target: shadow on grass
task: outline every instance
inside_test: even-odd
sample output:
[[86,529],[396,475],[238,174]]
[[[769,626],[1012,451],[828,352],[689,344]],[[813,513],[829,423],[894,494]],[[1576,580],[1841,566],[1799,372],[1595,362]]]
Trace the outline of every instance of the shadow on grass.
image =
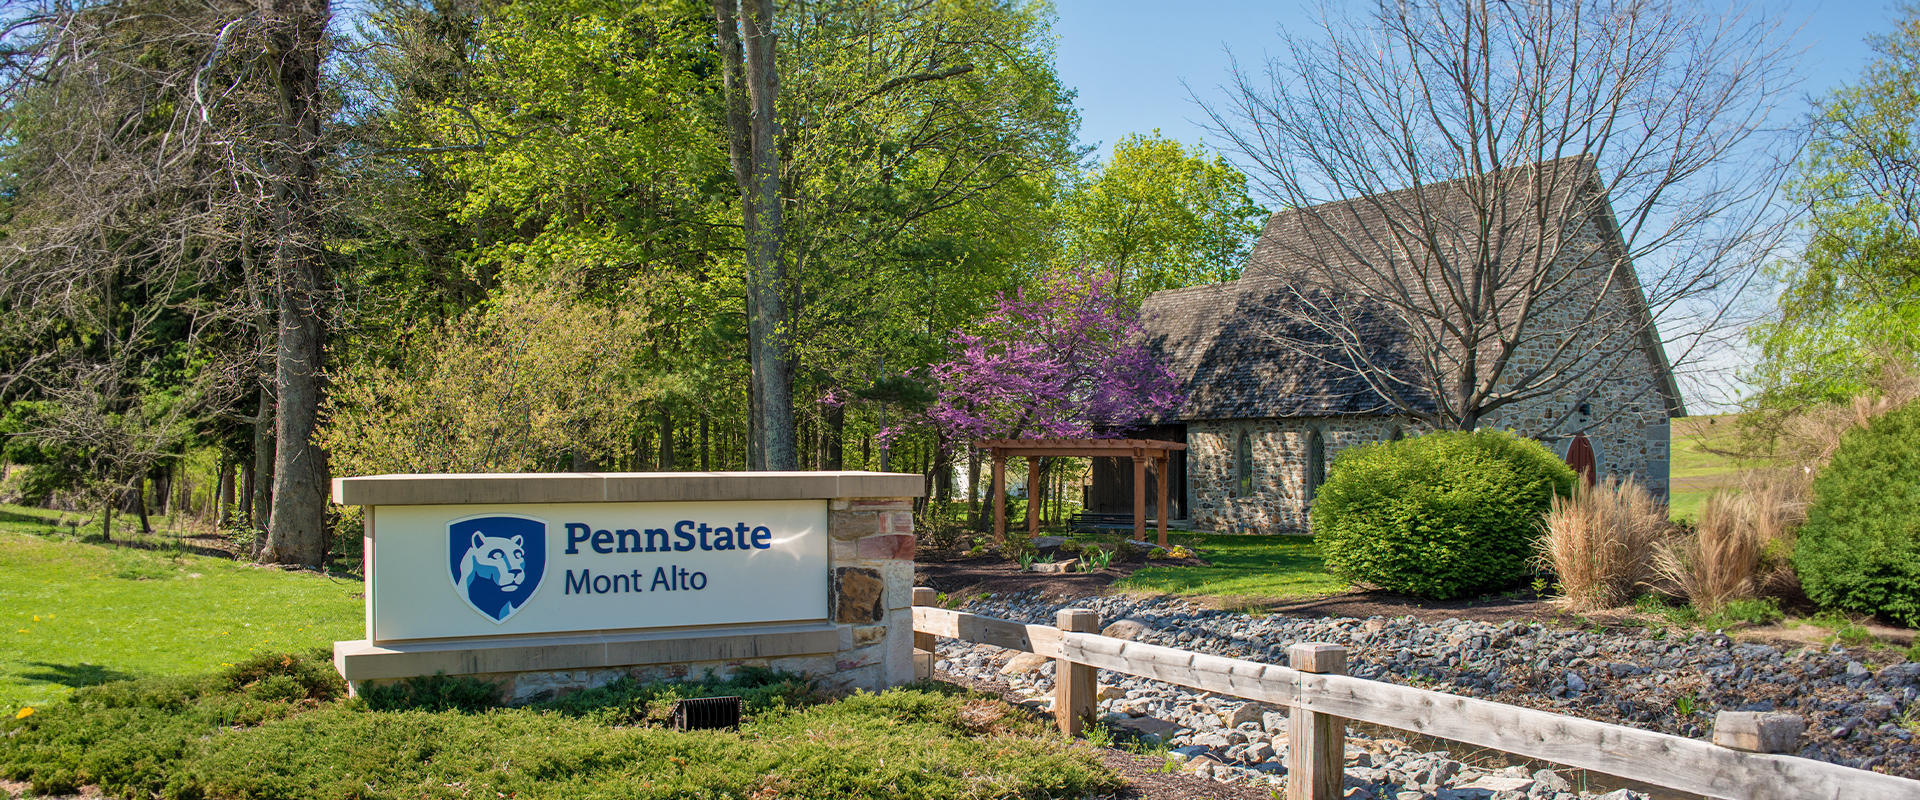
[[21,677],[29,680],[59,684],[75,688],[93,686],[109,682],[132,679],[132,674],[92,664],[61,664],[46,662],[27,662],[34,669],[21,673]]
[[54,512],[55,516],[42,516],[22,513],[10,510],[0,509],[0,523],[9,523],[33,525],[56,530],[60,525],[58,512]]

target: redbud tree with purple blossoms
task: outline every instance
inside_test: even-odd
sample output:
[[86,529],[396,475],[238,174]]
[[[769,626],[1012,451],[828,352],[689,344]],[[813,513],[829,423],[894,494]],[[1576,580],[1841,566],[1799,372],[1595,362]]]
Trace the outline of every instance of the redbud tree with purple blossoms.
[[939,393],[927,413],[936,426],[951,439],[1047,437],[1114,437],[1179,405],[1178,380],[1141,341],[1137,312],[1112,291],[1116,278],[1108,271],[1089,276],[1063,269],[1046,273],[1038,290],[1003,294],[974,331],[955,331],[956,355],[929,368]]

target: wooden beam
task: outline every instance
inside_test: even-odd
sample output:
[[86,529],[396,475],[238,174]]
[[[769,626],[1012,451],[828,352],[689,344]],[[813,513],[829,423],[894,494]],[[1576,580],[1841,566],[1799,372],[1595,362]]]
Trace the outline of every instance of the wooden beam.
[[1488,701],[1340,675],[1300,675],[1300,702],[1311,710],[1407,730],[1710,797],[1731,800],[1779,800],[1883,797],[1920,798],[1920,782],[1793,756],[1740,752],[1697,740]]
[[1034,456],[1029,455],[1026,459],[1027,467],[1027,502],[1026,509],[1028,538],[1030,542],[1039,535],[1039,513],[1042,503],[1037,465],[1038,459]]
[[1004,544],[1006,522],[1005,455],[997,450],[992,453],[992,490],[991,495],[994,506],[994,537],[996,544]]
[[1156,477],[1157,495],[1158,546],[1164,549],[1169,547],[1168,536],[1169,500],[1170,456],[1163,453],[1158,460],[1158,473]]
[[[1056,659],[1054,712],[1059,729],[1068,736],[1079,736],[1087,722],[1094,717],[1097,707],[1097,668],[1064,659]],[[1097,633],[1100,629],[1098,613],[1084,609],[1062,609],[1056,613],[1056,627],[1064,632]]]
[[1133,455],[1133,538],[1137,541],[1145,541],[1145,512],[1146,474],[1147,460],[1141,452],[1136,450]]
[[1285,667],[1209,655],[1109,637],[1071,633],[1064,635],[1059,645],[1062,656],[1072,661],[1126,674],[1151,678],[1197,689],[1280,705],[1291,705],[1297,701],[1293,677],[1297,672]]
[[1062,658],[1060,643],[1063,634],[1058,628],[1041,625],[1030,625],[944,609],[928,607],[913,607],[914,632],[926,632],[938,636],[993,645],[1037,654],[1050,658]]

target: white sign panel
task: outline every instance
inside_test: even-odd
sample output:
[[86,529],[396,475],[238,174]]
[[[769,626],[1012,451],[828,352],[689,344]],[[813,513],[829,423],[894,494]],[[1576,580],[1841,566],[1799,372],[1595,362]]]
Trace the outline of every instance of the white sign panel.
[[379,506],[373,510],[371,633],[376,641],[815,620],[827,618],[828,548],[824,499],[695,503],[579,503],[453,506]]

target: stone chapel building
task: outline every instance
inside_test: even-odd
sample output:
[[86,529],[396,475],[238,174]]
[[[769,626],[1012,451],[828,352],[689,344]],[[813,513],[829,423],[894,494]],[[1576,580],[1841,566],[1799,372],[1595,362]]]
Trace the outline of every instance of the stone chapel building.
[[[1158,292],[1145,299],[1141,316],[1147,339],[1182,382],[1186,400],[1170,417],[1130,436],[1181,441],[1189,448],[1170,468],[1172,514],[1197,530],[1228,532],[1305,531],[1312,496],[1338,451],[1349,446],[1417,434],[1421,428],[1355,371],[1307,356],[1272,334],[1311,338],[1297,305],[1314,295],[1299,292],[1296,271],[1318,259],[1361,258],[1353,242],[1392,242],[1393,236],[1339,236],[1341,248],[1325,246],[1332,225],[1344,232],[1394,229],[1392,214],[1469,215],[1474,177],[1410,190],[1276,213],[1269,219],[1238,281]],[[1584,328],[1616,341],[1575,343],[1575,352],[1607,353],[1606,361],[1552,394],[1506,406],[1480,422],[1485,427],[1526,429],[1571,463],[1600,477],[1632,475],[1662,498],[1669,487],[1669,421],[1685,410],[1637,278],[1625,263],[1626,249],[1592,160],[1572,158],[1519,168],[1562,179],[1577,170],[1576,179],[1545,182],[1585,196],[1586,202],[1532,203],[1545,208],[1542,228],[1560,232],[1548,272],[1572,276],[1554,302],[1529,315],[1509,359],[1522,367],[1549,359],[1554,339],[1580,327],[1563,318],[1568,314],[1608,315],[1624,324]],[[1368,362],[1391,369],[1420,359],[1421,340],[1389,310],[1354,320]],[[1089,512],[1130,513],[1131,469],[1097,458],[1087,496]],[[1402,247],[1375,259],[1392,270],[1427,270]],[[1522,193],[1541,182],[1503,181],[1504,192]]]

